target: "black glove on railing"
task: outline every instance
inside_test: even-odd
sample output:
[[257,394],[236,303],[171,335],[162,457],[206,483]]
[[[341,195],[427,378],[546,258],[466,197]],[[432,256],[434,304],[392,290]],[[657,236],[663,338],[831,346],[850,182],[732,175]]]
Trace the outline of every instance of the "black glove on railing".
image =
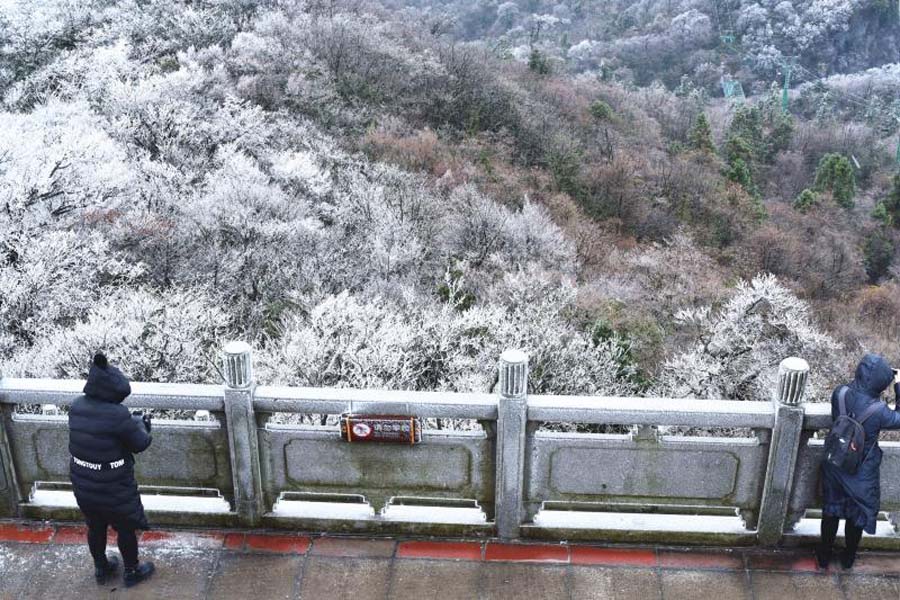
[[148,433],[150,433],[152,427],[150,414],[146,414],[141,411],[133,411],[132,414],[132,419],[139,420],[143,425]]

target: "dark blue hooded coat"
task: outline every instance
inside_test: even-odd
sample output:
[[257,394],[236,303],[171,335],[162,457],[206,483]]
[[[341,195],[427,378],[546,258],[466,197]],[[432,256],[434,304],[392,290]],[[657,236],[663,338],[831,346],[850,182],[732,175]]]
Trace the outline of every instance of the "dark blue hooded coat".
[[134,474],[134,453],[141,452],[150,446],[152,439],[142,421],[133,415],[121,402],[132,392],[128,380],[119,370],[106,364],[105,356],[91,366],[83,393],[74,401],[69,413],[69,448],[71,456],[87,462],[98,464],[124,460],[124,465],[118,468],[98,471],[77,464],[70,459],[70,475],[78,505],[86,513],[101,513],[113,523],[144,530],[148,527]]
[[[863,423],[865,433],[864,460],[856,474],[851,475],[828,463],[823,463],[823,515],[846,519],[871,535],[875,533],[876,520],[880,505],[880,466],[883,454],[878,444],[878,435],[881,429],[900,429],[900,402],[892,410],[884,405]],[[871,403],[880,401],[880,396],[893,380],[893,372],[884,358],[874,354],[866,354],[857,368],[854,381],[850,384],[845,398],[846,408],[850,415],[860,415]],[[838,386],[831,395],[832,418],[836,419],[839,414],[838,394],[842,386]],[[895,395],[900,395],[900,385],[894,385]]]

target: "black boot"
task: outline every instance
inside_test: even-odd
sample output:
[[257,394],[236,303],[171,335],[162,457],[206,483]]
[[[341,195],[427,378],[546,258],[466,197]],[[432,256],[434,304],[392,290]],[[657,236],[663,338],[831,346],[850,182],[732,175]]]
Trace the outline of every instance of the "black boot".
[[829,565],[831,558],[831,549],[824,546],[820,544],[816,548],[815,552],[817,564],[820,569],[827,569]]
[[98,584],[103,584],[107,582],[110,576],[114,574],[118,570],[119,564],[118,558],[113,555],[108,555],[106,558],[106,563],[102,565],[95,565],[95,578]]
[[149,578],[155,570],[154,564],[151,562],[139,563],[135,568],[127,568],[125,569],[123,578],[125,587],[131,587]]

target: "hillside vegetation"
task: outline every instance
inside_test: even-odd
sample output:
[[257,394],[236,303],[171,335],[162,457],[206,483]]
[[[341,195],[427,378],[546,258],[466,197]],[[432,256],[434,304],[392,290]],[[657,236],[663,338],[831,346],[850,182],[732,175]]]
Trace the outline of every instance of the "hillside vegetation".
[[[891,7],[874,2],[660,2],[560,2],[288,0],[117,0],[0,1],[0,368],[3,375],[82,377],[90,353],[102,347],[137,380],[217,381],[217,351],[225,339],[246,339],[256,348],[260,380],[287,384],[476,391],[491,389],[496,358],[508,346],[531,353],[533,392],[764,399],[781,358],[800,355],[812,362],[814,397],[843,376],[864,349],[900,360],[900,298],[895,261],[900,240],[900,183],[895,156],[900,109],[900,24]],[[778,77],[785,57],[795,57],[789,112],[783,112]],[[722,98],[722,77],[743,83],[743,102]]]

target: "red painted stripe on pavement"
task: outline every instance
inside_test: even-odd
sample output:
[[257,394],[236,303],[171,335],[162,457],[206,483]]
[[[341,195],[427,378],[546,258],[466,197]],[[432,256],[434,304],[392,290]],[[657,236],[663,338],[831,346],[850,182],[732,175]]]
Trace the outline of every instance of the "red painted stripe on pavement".
[[48,543],[54,534],[54,528],[47,526],[35,526],[11,524],[0,524],[0,541],[31,543]]
[[742,556],[721,552],[670,551],[661,551],[659,553],[659,563],[661,567],[672,568],[707,569],[713,568],[718,569],[725,569],[742,570],[744,566]]
[[224,548],[231,550],[242,550],[244,549],[246,534],[242,533],[226,533],[224,540]]
[[492,561],[538,562],[569,562],[569,547],[561,545],[505,544],[488,542],[485,552],[485,560]]
[[482,544],[478,542],[443,542],[421,541],[399,542],[396,554],[397,558],[423,558],[468,560],[479,561],[482,557]]
[[149,544],[168,541],[176,537],[174,532],[155,530],[145,531],[141,534],[140,542],[144,543],[151,543]]
[[82,544],[86,543],[87,529],[85,526],[60,526],[56,528],[55,534],[52,539],[52,543],[57,544]]
[[311,543],[310,539],[306,537],[287,535],[278,535],[246,534],[246,546],[247,550],[253,550],[277,553],[304,554],[307,551]]
[[347,538],[320,537],[314,540],[311,554],[321,556],[372,558],[388,558],[394,556],[395,540],[374,540]]
[[771,554],[748,554],[749,569],[756,570],[787,571],[813,572],[817,571],[817,566],[813,557],[799,554],[775,553]]
[[588,565],[635,566],[656,567],[657,561],[656,550],[609,548],[582,546],[571,546],[571,564]]

